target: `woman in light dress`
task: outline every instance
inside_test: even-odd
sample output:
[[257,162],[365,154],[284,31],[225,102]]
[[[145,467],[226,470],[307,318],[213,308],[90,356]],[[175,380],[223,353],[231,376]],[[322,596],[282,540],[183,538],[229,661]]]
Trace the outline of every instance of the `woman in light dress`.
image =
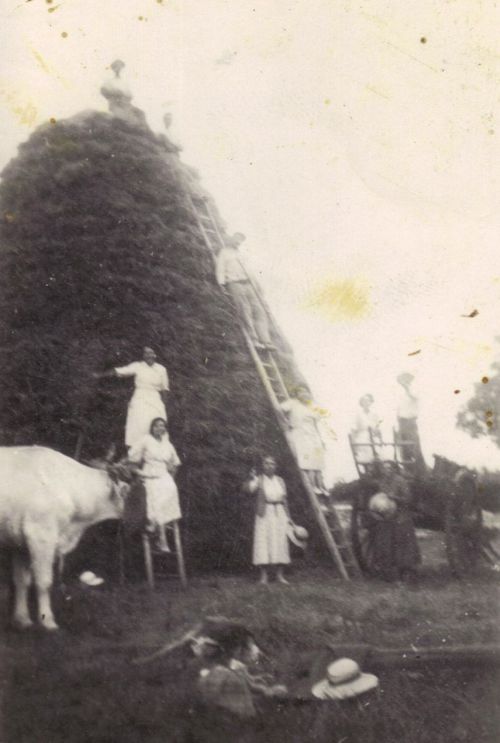
[[355,448],[356,460],[361,464],[369,464],[379,457],[382,441],[382,437],[380,427],[381,420],[377,412],[373,409],[374,397],[370,392],[362,396],[359,400],[359,406],[351,432],[351,439]]
[[293,397],[281,404],[281,410],[285,413],[288,424],[290,428],[289,439],[295,454],[300,469],[304,471],[316,493],[328,495],[328,491],[325,487],[323,479],[324,459],[324,452],[325,448],[317,425],[323,416],[320,411],[313,406],[309,392],[304,388],[299,388]]
[[253,469],[244,487],[244,491],[256,495],[256,511],[254,528],[253,551],[252,563],[260,568],[260,583],[264,584],[268,583],[268,570],[271,565],[276,566],[276,580],[283,584],[289,584],[284,575],[284,566],[290,564],[290,554],[287,533],[288,527],[291,520],[288,507],[286,486],[282,478],[276,475],[276,460],[270,456],[265,456],[262,462],[263,473],[259,476]]
[[158,545],[160,550],[166,552],[170,551],[166,540],[165,525],[180,519],[181,513],[177,488],[174,478],[180,462],[177,453],[168,436],[166,421],[162,418],[158,417],[151,422],[150,432],[137,441],[130,449],[128,453],[128,460],[141,465],[139,472],[144,481],[146,493],[147,530],[156,531],[158,535]]
[[127,447],[133,446],[138,440],[149,432],[152,419],[159,417],[167,421],[166,404],[166,396],[169,389],[169,382],[166,368],[160,364],[156,362],[156,352],[151,348],[145,347],[143,353],[143,360],[99,374],[94,374],[95,379],[110,376],[126,377],[134,376],[135,389],[128,406],[125,436],[125,443]]

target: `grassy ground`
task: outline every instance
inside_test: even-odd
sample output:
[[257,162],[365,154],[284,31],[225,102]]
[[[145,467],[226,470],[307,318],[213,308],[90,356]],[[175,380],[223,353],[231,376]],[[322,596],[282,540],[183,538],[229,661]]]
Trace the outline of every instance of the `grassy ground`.
[[393,647],[412,644],[418,647],[498,641],[499,585],[497,575],[485,573],[469,583],[450,580],[439,541],[429,540],[424,553],[434,557],[424,568],[421,583],[413,589],[372,582],[349,584],[333,579],[327,568],[295,567],[291,586],[258,587],[250,576],[194,578],[185,592],[173,581],[161,584],[152,595],[142,585],[104,590],[73,587],[68,596],[57,600],[58,615],[63,628],[57,635],[5,633],[0,639],[5,743],[114,742],[120,743],[212,740],[237,741],[316,741],[320,743],[408,742],[450,743],[461,741],[496,742],[500,723],[497,687],[500,677],[490,669],[464,668],[380,673],[381,693],[366,706],[353,705],[343,708],[327,703],[264,703],[259,720],[248,730],[217,732],[190,712],[197,667],[176,654],[143,666],[134,666],[130,660],[150,652],[197,621],[200,615],[220,614],[246,622],[271,657],[270,666],[279,679],[292,684],[314,665],[327,643],[364,642]]

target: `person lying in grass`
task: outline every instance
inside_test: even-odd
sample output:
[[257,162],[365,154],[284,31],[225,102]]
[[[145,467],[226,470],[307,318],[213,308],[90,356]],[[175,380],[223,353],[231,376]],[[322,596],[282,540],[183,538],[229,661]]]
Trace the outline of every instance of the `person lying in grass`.
[[234,623],[229,623],[212,630],[209,637],[200,638],[198,654],[206,661],[206,666],[201,670],[198,682],[198,691],[200,700],[205,707],[228,711],[239,718],[248,719],[256,716],[256,710],[253,698],[253,692],[269,697],[283,698],[287,693],[286,687],[279,685],[268,685],[262,677],[255,677],[248,672],[247,664],[257,661],[261,653],[251,634],[246,628]]

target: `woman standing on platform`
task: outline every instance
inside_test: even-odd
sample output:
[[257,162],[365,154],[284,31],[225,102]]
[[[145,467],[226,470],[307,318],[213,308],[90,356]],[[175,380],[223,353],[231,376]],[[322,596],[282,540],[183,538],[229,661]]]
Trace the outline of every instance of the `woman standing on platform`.
[[260,583],[267,584],[268,580],[268,570],[271,565],[276,566],[276,580],[283,584],[288,584],[283,572],[284,566],[290,564],[290,556],[287,533],[289,525],[291,520],[288,507],[286,486],[282,478],[276,475],[276,460],[270,456],[265,456],[262,461],[263,474],[259,475],[253,469],[244,487],[245,492],[256,494],[256,511],[254,527],[253,552],[252,563],[260,568]]
[[176,451],[169,438],[166,422],[163,418],[157,417],[152,421],[149,434],[143,437],[130,448],[128,455],[130,461],[142,465],[139,474],[144,480],[146,495],[147,530],[157,532],[159,549],[164,552],[170,552],[166,539],[165,525],[180,519],[181,514],[177,487],[174,478],[180,462]]
[[145,347],[143,353],[143,360],[139,362],[134,362],[126,366],[118,367],[106,372],[93,374],[96,379],[111,376],[125,377],[134,376],[135,389],[128,406],[125,436],[125,444],[129,448],[149,432],[152,420],[159,417],[167,421],[166,404],[166,397],[169,390],[169,382],[166,368],[160,364],[156,362],[156,353],[151,347]]

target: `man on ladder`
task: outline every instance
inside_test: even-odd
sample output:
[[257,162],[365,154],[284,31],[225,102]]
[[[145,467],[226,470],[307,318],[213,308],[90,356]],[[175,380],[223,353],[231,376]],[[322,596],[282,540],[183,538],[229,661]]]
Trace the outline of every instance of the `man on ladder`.
[[266,312],[259,299],[245,269],[240,260],[238,249],[246,237],[241,233],[236,233],[235,235],[227,239],[218,254],[216,264],[216,274],[217,280],[222,289],[229,292],[234,301],[240,316],[246,328],[255,347],[260,350],[265,348],[274,349],[271,339]]

